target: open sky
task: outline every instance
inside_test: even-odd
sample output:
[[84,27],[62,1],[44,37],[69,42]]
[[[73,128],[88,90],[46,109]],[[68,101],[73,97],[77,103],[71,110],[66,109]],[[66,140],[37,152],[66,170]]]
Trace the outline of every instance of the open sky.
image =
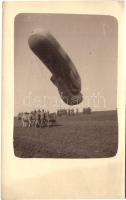
[[118,57],[117,53],[118,49],[117,42],[118,44],[118,27],[116,19],[110,16],[85,15],[53,14],[21,14],[16,16],[15,21],[15,26],[14,45],[15,49],[14,60],[14,101],[15,109],[14,111],[15,115],[23,111],[31,111],[35,109],[44,109],[52,111],[55,111],[59,108],[71,108],[63,102],[60,97],[57,89],[50,80],[51,74],[44,64],[40,61],[38,57],[33,54],[28,45],[28,38],[30,34],[34,29],[39,28],[47,30],[53,34],[70,57],[75,65],[81,77],[82,89],[81,91],[84,99],[79,108],[80,112],[85,107],[90,106],[94,110],[109,110],[116,109],[117,105],[117,61]]

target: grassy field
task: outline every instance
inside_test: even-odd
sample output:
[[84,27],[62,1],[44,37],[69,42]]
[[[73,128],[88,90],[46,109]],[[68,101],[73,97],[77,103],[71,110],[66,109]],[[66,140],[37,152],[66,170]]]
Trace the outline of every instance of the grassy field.
[[103,111],[101,112],[92,112],[90,115],[86,114],[85,115],[81,114],[74,116],[66,116],[58,117],[56,126],[54,126],[47,128],[36,128],[32,127],[22,128],[19,122],[15,118],[14,131],[14,152],[16,156],[26,158],[32,158],[30,157],[39,158],[95,158],[110,157],[115,155],[117,151],[118,145],[118,130],[117,111]]

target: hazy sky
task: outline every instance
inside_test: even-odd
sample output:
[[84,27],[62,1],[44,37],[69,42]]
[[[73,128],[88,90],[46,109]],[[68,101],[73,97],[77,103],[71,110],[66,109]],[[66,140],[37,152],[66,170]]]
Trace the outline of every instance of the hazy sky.
[[60,107],[69,108],[61,99],[57,89],[50,80],[51,74],[45,66],[33,52],[29,49],[28,42],[28,38],[33,29],[40,28],[50,31],[53,34],[70,57],[75,65],[80,75],[82,84],[82,92],[84,99],[80,106],[81,111],[83,107],[90,106],[94,110],[108,110],[116,108],[117,88],[117,37],[118,27],[116,19],[110,16],[81,15],[55,14],[21,14],[15,17],[15,62],[14,66],[15,72],[15,114],[22,111],[30,111],[34,109],[43,108],[53,111]]

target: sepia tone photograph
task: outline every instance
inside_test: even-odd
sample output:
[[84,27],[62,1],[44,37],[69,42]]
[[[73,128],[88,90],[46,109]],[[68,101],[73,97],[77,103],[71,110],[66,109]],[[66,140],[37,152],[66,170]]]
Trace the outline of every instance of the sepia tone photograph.
[[51,14],[26,13],[15,16],[14,29],[14,114],[13,145],[15,156],[22,158],[106,158],[115,156],[118,150],[118,126],[117,103],[117,73],[118,51],[118,24],[116,18],[105,15],[57,14]]

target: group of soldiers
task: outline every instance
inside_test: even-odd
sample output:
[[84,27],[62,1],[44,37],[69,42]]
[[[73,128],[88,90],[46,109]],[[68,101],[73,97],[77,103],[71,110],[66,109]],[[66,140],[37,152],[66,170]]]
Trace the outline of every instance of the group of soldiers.
[[36,110],[29,113],[26,112],[20,113],[19,117],[18,115],[18,120],[21,120],[22,122],[22,127],[37,127],[35,128],[42,127],[47,127],[55,123],[56,123],[56,113],[49,113],[49,111],[46,111],[42,110],[41,112],[40,108],[37,112]]
[[[53,125],[57,122],[56,121],[57,116],[64,116],[62,115],[67,116],[78,115],[79,113],[79,111],[77,107],[75,111],[72,107],[72,109],[61,109],[57,110],[57,113],[50,113],[49,111],[45,111],[44,109],[42,110],[38,109],[40,110],[35,110],[29,113],[27,112],[19,113],[18,118],[19,121],[20,119],[22,123],[22,127],[50,127],[48,126]],[[91,114],[91,108],[89,107],[87,108],[83,108],[83,109],[82,113],[85,114]]]
[[70,109],[66,110],[68,109],[59,109],[57,112],[57,116],[68,115],[69,116],[76,115],[80,112],[79,111],[77,107],[75,111],[74,108]]
[[[59,109],[57,112],[57,116],[61,116],[64,115],[69,116],[78,115],[79,114],[79,110],[77,107],[76,109],[72,108],[73,109]],[[91,114],[91,108],[89,107],[85,108],[83,108],[82,113],[85,114]]]

